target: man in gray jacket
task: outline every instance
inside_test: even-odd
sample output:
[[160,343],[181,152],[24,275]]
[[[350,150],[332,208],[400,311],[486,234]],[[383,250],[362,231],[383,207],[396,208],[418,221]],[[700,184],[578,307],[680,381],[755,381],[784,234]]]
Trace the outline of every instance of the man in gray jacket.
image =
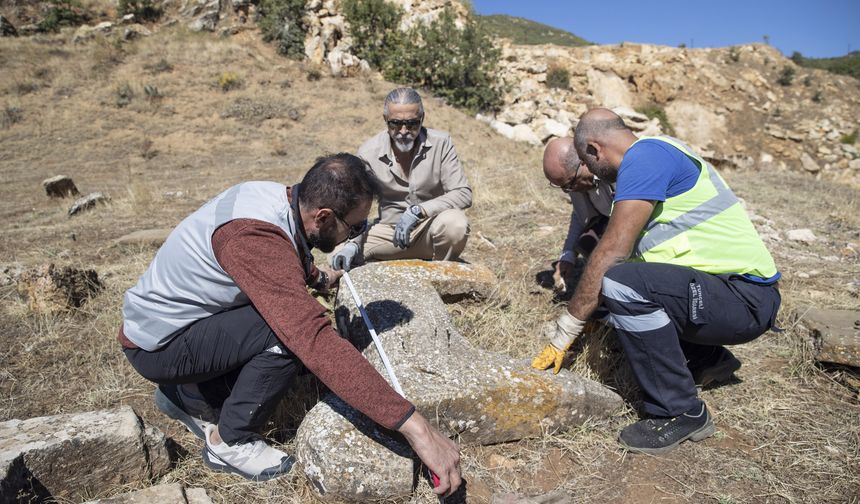
[[572,273],[577,254],[587,259],[602,235],[608,222],[615,191],[613,185],[598,179],[578,157],[575,150],[572,137],[552,139],[546,146],[543,159],[543,172],[552,187],[559,188],[571,198],[572,210],[567,236],[561,253],[555,267],[554,279],[557,290],[566,290],[565,280]]
[[458,258],[465,247],[469,232],[469,225],[464,210],[472,205],[472,191],[448,133],[423,127],[424,111],[420,95],[412,88],[397,88],[390,92],[384,101],[383,114],[387,129],[366,141],[357,152],[376,181],[380,191],[378,220],[363,236],[349,242],[331,257],[332,265],[337,269],[348,270],[363,259],[369,261],[404,259],[446,260]]

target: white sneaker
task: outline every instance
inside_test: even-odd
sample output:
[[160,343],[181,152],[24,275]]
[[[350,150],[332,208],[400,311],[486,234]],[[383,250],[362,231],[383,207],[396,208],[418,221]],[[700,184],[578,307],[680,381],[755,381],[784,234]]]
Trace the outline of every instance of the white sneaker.
[[232,446],[224,442],[218,445],[213,445],[210,440],[215,427],[213,424],[205,427],[205,446],[203,450],[203,459],[205,464],[213,470],[237,474],[251,480],[260,481],[268,480],[287,473],[296,461],[286,453],[270,446],[262,440],[257,440],[246,443],[240,443]]

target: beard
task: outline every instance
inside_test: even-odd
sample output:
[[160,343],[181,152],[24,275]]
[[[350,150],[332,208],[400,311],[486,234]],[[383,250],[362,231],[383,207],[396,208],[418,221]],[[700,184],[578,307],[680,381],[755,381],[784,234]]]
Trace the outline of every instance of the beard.
[[415,142],[415,138],[408,135],[403,137],[396,137],[393,139],[395,148],[401,153],[406,153],[412,150],[414,146]]
[[588,169],[602,181],[610,183],[615,182],[617,178],[617,169],[605,161],[595,161],[597,162],[587,163]]
[[327,232],[309,233],[307,241],[311,248],[316,248],[325,253],[331,253],[338,244],[336,236],[336,229],[332,228],[331,232]]

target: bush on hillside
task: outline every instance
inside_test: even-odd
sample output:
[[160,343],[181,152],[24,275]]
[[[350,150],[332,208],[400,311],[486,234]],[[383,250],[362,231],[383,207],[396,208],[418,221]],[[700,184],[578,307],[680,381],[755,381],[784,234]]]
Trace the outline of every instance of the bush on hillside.
[[356,55],[366,61],[374,68],[381,69],[390,50],[400,45],[402,36],[398,29],[403,13],[401,8],[384,0],[345,0],[343,4],[344,15],[349,24],[354,43],[353,48]]
[[790,86],[794,79],[796,71],[793,66],[785,65],[783,68],[777,81],[780,85],[785,86]]
[[860,54],[856,51],[841,57],[827,58],[806,58],[799,52],[795,51],[790,58],[798,65],[803,67],[823,69],[832,73],[851,76],[860,79]]
[[669,121],[664,108],[659,105],[653,103],[641,107],[637,107],[636,111],[647,116],[650,119],[657,118],[661,125],[662,130],[666,134],[673,136],[675,135],[675,130]]
[[156,4],[154,0],[118,0],[117,9],[121,17],[130,14],[134,14],[134,20],[138,22],[143,21],[155,21],[159,19],[163,12],[160,6]]
[[563,89],[570,89],[570,72],[565,68],[554,65],[548,68],[546,78],[546,86],[550,88]]
[[842,144],[852,145],[856,143],[858,138],[858,129],[854,129],[852,133],[844,135],[839,139]]
[[278,52],[289,57],[300,59],[304,54],[304,41],[307,29],[303,21],[305,6],[305,0],[262,0],[259,5],[260,19],[258,23],[265,41],[276,43]]
[[407,33],[403,42],[387,55],[383,64],[383,72],[386,79],[415,86],[426,87],[452,104],[472,110],[494,110],[500,106],[502,93],[497,74],[497,67],[501,51],[494,47],[490,38],[471,16],[462,29],[457,28],[452,11],[446,9],[437,19],[428,25],[419,24]]
[[85,22],[87,17],[84,13],[80,3],[76,0],[50,0],[51,6],[45,16],[37,25],[40,31],[47,32],[58,32],[62,27],[79,25]]

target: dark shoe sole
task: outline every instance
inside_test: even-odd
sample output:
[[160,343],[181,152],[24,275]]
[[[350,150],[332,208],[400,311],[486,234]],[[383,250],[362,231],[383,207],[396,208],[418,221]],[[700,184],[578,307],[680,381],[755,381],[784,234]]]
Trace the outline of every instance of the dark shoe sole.
[[696,382],[696,386],[700,388],[706,388],[711,385],[728,382],[736,371],[740,369],[741,363],[738,359],[732,356],[731,358],[727,359],[711,368],[704,371]]
[[200,439],[205,441],[205,435],[202,429],[196,423],[193,417],[184,411],[164,394],[159,386],[155,391],[154,397],[155,403],[159,410],[167,416],[182,423],[189,431]]
[[689,440],[696,442],[701,441],[713,435],[716,431],[715,426],[710,416],[704,426],[682,438],[673,444],[658,448],[647,448],[635,447],[627,445],[624,440],[619,437],[619,441],[622,446],[630,452],[657,455],[668,452],[674,449],[684,441]]
[[208,449],[208,446],[204,446],[202,452],[202,457],[205,465],[214,471],[228,473],[238,475],[248,480],[259,482],[266,481],[285,475],[290,471],[295,462],[294,457],[289,457],[279,466],[277,470],[267,472],[257,475],[252,475],[244,472],[224,462],[215,454]]

